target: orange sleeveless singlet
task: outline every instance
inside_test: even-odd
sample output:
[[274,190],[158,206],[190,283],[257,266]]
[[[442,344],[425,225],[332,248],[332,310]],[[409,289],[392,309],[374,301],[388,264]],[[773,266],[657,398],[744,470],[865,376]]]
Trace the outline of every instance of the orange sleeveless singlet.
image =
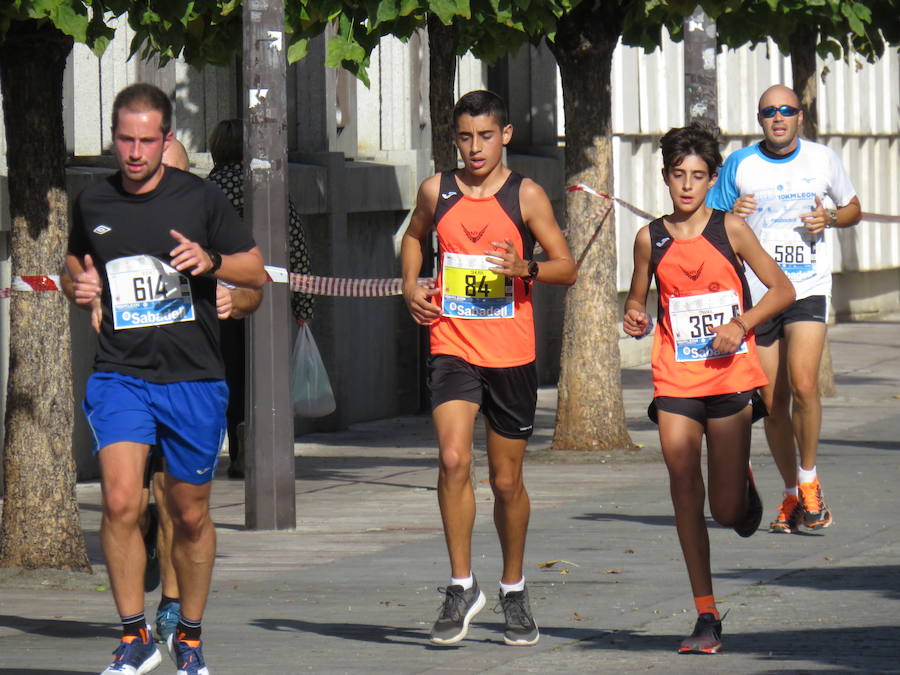
[[689,398],[747,391],[769,383],[757,358],[755,339],[752,330],[736,354],[719,354],[710,348],[714,334],[708,329],[728,322],[752,305],[742,263],[737,258],[727,237],[723,212],[714,210],[702,234],[689,240],[675,240],[666,229],[661,218],[650,223],[651,253],[651,271],[655,277],[659,294],[658,323],[651,356],[655,396]]
[[522,219],[519,203],[519,192],[522,176],[513,172],[496,194],[488,198],[478,199],[463,195],[452,172],[443,172],[435,219],[439,248],[440,271],[437,280],[437,292],[432,300],[442,308],[442,315],[430,328],[431,353],[456,356],[473,365],[498,368],[525,365],[535,360],[535,342],[530,284],[519,278],[510,278],[490,272],[484,260],[486,251],[494,249],[491,243],[510,239],[521,257],[527,260],[533,257],[534,239]]

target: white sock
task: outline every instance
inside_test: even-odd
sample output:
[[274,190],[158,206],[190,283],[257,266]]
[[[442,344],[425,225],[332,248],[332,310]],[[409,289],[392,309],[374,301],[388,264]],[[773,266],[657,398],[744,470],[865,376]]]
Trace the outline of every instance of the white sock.
[[788,496],[799,497],[799,490],[797,485],[791,488],[785,488],[783,493],[786,498]]
[[501,579],[500,584],[499,582],[501,592],[504,596],[510,592],[522,592],[525,588],[525,580],[524,575],[520,581],[513,584],[504,584]]
[[474,578],[471,573],[468,577],[464,578],[457,578],[451,577],[450,581],[450,585],[455,585],[462,586],[463,590],[468,590],[473,587],[474,582]]
[[798,481],[802,484],[811,482],[815,480],[817,476],[816,468],[815,465],[812,469],[808,470],[798,467]]

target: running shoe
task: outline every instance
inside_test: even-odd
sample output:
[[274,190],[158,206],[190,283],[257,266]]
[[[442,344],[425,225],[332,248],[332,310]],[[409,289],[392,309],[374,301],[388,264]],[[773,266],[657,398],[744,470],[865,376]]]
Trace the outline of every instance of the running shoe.
[[722,621],[715,618],[712,613],[704,613],[699,615],[692,634],[683,640],[678,650],[679,654],[717,654],[721,648]]
[[[505,619],[504,641],[506,645],[517,646],[535,645],[539,639],[539,632],[531,612],[527,587],[522,591],[514,591],[504,594],[500,592],[498,607],[502,609]],[[495,612],[499,612],[495,606]]]
[[446,594],[441,608],[439,616],[432,629],[431,636],[431,642],[439,645],[449,645],[454,644],[464,639],[467,634],[470,621],[484,606],[486,601],[484,594],[480,590],[476,579],[473,586],[465,591],[461,585],[451,585],[445,588],[439,588],[438,591]]
[[803,511],[803,525],[808,528],[814,530],[825,528],[832,524],[832,514],[826,505],[818,478],[816,478],[812,481],[807,483],[801,483],[799,487],[801,500]]
[[169,636],[173,634],[177,624],[180,619],[180,603],[176,601],[167,603],[157,610],[156,619],[156,641],[162,643],[167,643]]
[[167,640],[167,646],[169,653],[177,668],[177,675],[211,675],[205,663],[202,650],[202,641],[196,640],[176,639],[174,634],[170,634]]
[[745,538],[753,535],[758,529],[762,519],[763,507],[761,500],[755,485],[752,469],[748,465],[747,506],[747,510],[745,515],[741,522],[737,523],[733,528],[738,535]]
[[778,514],[775,520],[770,523],[769,530],[770,533],[795,533],[799,531],[799,524],[803,514],[803,510],[798,497],[793,495],[785,495],[784,499],[779,508]]
[[114,660],[100,675],[143,675],[152,671],[160,665],[161,656],[159,651],[150,639],[150,626],[148,625],[142,636],[127,635],[122,637],[120,644],[113,652]]
[[156,504],[150,504],[147,508],[147,529],[143,539],[146,551],[146,560],[144,584],[144,588],[145,592],[153,592],[160,584],[161,578],[159,552],[157,545],[157,540],[159,523],[158,508]]

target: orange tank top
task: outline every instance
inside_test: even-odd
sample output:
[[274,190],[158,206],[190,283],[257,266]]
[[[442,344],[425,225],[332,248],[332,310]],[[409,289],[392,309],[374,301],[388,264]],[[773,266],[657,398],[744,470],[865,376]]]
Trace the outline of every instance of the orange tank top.
[[535,343],[530,285],[520,278],[511,278],[490,271],[484,253],[494,248],[491,243],[510,239],[521,257],[527,260],[533,257],[534,239],[521,216],[519,194],[522,175],[512,172],[502,187],[491,197],[480,199],[465,196],[456,182],[454,171],[442,173],[435,223],[439,246],[439,272],[436,284],[437,292],[433,299],[441,308],[441,317],[430,326],[431,353],[457,356],[471,364],[484,367],[515,367],[535,361]]
[[670,235],[661,218],[650,223],[651,255],[651,272],[655,277],[659,296],[658,323],[651,356],[655,395],[687,398],[747,391],[768,383],[757,357],[755,339],[752,331],[735,354],[718,353],[710,347],[715,336],[710,329],[728,322],[752,305],[742,265],[732,248],[725,229],[723,212],[714,210],[702,234],[688,240],[676,240]]

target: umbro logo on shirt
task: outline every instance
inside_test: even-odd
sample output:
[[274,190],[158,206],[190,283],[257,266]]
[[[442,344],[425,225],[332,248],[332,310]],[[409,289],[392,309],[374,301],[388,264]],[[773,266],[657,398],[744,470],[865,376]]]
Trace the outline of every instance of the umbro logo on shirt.
[[664,246],[670,239],[670,237],[665,237],[657,241],[655,245],[660,248]]
[[112,228],[106,225],[101,224],[93,228],[92,232],[98,235],[103,235],[113,230]]
[[443,193],[442,192],[441,197],[446,200],[453,196],[455,196],[459,193],[455,191],[450,191],[452,192]]

